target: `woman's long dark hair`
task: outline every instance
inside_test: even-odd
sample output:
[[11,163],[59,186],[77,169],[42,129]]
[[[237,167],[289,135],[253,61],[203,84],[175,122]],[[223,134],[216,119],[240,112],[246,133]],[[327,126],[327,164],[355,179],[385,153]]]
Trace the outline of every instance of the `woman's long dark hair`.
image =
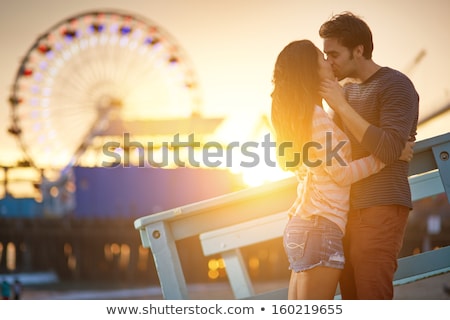
[[277,144],[277,159],[280,166],[285,170],[294,171],[301,165],[302,151],[303,145],[311,139],[312,116],[314,110],[314,106],[321,103],[321,99],[319,93],[320,82],[318,68],[318,49],[310,40],[300,40],[289,43],[279,54],[275,64],[273,79],[274,89],[272,93],[272,102],[271,119],[273,127],[275,131]]

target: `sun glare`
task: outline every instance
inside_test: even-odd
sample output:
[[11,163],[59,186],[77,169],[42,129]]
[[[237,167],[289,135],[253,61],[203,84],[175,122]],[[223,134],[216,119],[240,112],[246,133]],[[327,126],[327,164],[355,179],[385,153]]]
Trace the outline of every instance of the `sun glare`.
[[243,180],[246,185],[250,187],[254,187],[262,185],[268,183],[280,180],[292,176],[292,174],[283,170],[279,168],[275,168],[263,166],[259,166],[261,167],[250,168],[242,170],[242,174]]
[[242,175],[243,182],[249,187],[255,187],[263,184],[280,180],[292,176],[292,174],[281,169],[276,162],[275,148],[271,148],[263,147],[264,137],[250,142],[252,144],[241,143],[239,148],[233,151],[232,156],[231,166],[228,169],[233,173]]

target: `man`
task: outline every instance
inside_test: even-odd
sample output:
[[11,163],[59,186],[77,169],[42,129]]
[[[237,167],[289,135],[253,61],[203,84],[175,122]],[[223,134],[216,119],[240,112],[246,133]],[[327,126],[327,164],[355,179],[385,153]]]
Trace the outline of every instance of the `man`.
[[322,25],[319,32],[324,41],[324,51],[338,81],[349,77],[357,81],[344,85],[343,91],[336,80],[322,83],[321,92],[326,101],[334,110],[343,128],[350,138],[354,160],[372,153],[387,165],[380,172],[352,185],[350,198],[351,204],[344,242],[346,262],[340,281],[342,299],[393,299],[393,277],[397,267],[397,260],[402,244],[408,216],[412,203],[408,178],[408,162],[399,159],[403,149],[408,140],[415,140],[417,125],[419,97],[412,83],[404,74],[387,67],[381,67],[372,60],[373,43],[371,30],[362,19],[348,12],[334,16]]

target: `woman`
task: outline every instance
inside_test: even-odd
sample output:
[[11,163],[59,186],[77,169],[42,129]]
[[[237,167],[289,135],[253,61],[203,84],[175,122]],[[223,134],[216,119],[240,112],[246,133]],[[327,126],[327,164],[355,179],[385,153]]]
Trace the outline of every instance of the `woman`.
[[334,78],[331,67],[321,52],[310,40],[293,41],[283,49],[276,60],[273,79],[274,87],[272,95],[272,123],[275,130],[278,149],[278,162],[283,169],[295,172],[299,178],[298,197],[288,212],[291,217],[284,232],[283,243],[290,264],[291,274],[288,293],[288,299],[333,299],[344,262],[342,239],[344,234],[349,206],[350,185],[357,180],[362,179],[381,170],[385,165],[372,155],[352,162],[350,144],[347,137],[330,118],[322,106],[322,100],[319,91],[321,81]]

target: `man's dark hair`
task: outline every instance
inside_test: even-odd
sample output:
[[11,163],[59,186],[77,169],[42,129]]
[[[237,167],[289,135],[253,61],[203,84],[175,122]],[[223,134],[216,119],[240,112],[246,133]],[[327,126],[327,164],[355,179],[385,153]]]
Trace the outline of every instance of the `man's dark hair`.
[[367,24],[359,17],[350,12],[344,12],[339,14],[334,15],[331,19],[327,21],[320,27],[319,34],[322,38],[336,38],[339,42],[341,44],[351,50],[359,45],[363,45],[364,49],[363,56],[367,59],[371,59],[373,50],[373,42],[371,30]]

